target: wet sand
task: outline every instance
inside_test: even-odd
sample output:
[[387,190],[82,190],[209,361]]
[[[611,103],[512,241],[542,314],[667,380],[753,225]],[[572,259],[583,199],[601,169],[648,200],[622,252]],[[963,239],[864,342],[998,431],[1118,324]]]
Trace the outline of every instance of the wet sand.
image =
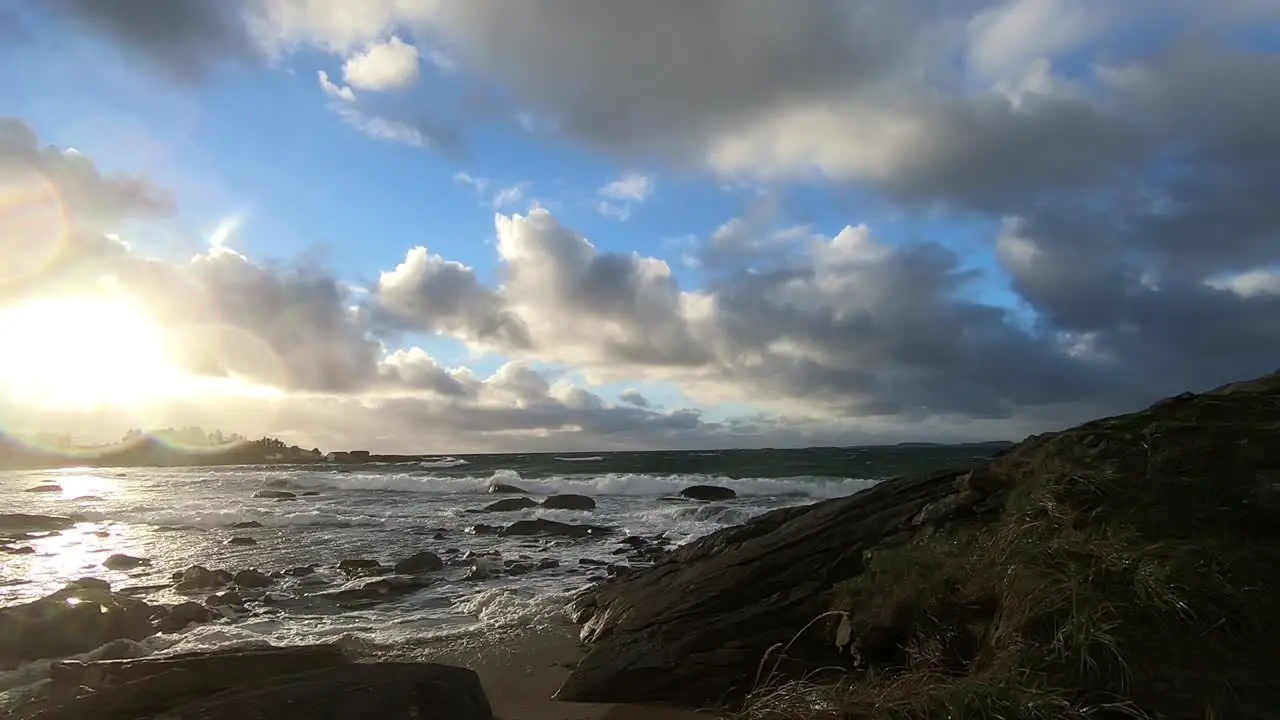
[[666,708],[623,705],[556,702],[550,699],[584,651],[572,626],[541,630],[513,630],[497,635],[447,639],[415,648],[413,658],[469,667],[478,673],[497,720],[712,720],[715,715]]

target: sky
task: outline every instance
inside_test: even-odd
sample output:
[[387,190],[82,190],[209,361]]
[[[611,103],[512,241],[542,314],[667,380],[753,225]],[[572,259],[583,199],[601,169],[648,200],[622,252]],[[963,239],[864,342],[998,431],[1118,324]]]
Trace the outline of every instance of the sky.
[[136,428],[194,425],[314,446],[398,453],[810,446],[1015,439],[1278,369],[1280,352],[1280,4],[1270,0],[900,0],[769,1],[409,0],[0,0],[0,186],[0,428],[12,433],[59,432],[97,443]]

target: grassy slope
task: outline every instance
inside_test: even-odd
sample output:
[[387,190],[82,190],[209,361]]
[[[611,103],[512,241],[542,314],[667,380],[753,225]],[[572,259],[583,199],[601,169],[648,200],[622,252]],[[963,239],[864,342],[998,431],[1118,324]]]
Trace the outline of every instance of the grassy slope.
[[1270,716],[1280,691],[1280,491],[1280,375],[1198,396],[1168,400],[1138,414],[1097,421],[1064,433],[1030,439],[1002,456],[968,482],[1005,487],[1009,493],[1004,516],[988,526],[957,526],[896,548],[871,551],[865,573],[843,585],[833,602],[863,657],[862,668],[837,684],[763,683],[741,713],[748,718],[1059,718],[1108,717],[1225,718]]

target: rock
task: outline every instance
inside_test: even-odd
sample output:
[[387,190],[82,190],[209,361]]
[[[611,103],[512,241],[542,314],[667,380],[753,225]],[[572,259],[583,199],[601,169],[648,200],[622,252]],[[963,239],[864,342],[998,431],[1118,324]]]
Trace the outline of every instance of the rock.
[[418,553],[395,564],[394,573],[408,575],[436,571],[444,568],[444,564],[440,557],[434,553],[427,551]]
[[356,604],[360,605],[383,601],[411,593],[431,585],[435,580],[412,576],[391,575],[377,578],[359,578],[351,581],[336,589],[316,593],[314,597],[326,599],[342,605]]
[[539,570],[555,569],[560,567],[560,561],[553,558],[542,558],[537,564],[536,568]]
[[500,534],[506,536],[554,535],[573,538],[597,537],[610,534],[615,530],[609,527],[561,523],[541,518],[530,520],[523,520],[513,523],[502,530]]
[[[192,653],[175,656],[89,662],[67,661],[54,663],[50,668],[50,678],[55,698],[86,690],[91,691],[37,716],[42,720],[78,720],[83,717],[98,720],[122,720],[152,716],[183,703],[237,688],[274,686],[283,677],[298,676],[347,665],[345,658],[334,645],[319,645]],[[285,718],[289,715],[263,715],[251,711],[242,713],[238,718]]]
[[470,534],[485,536],[490,535],[500,535],[504,528],[486,524],[475,524],[477,525],[467,527],[464,531]]
[[586,496],[573,494],[565,494],[561,495],[553,495],[548,497],[543,501],[542,507],[548,509],[588,511],[596,509],[596,502],[591,498]]
[[[154,720],[286,720],[294,718],[313,720],[416,720],[420,718],[436,718],[452,720],[493,720],[493,713],[476,674],[468,669],[428,663],[353,663],[307,673],[282,674],[267,681],[249,682],[216,694],[188,690],[185,695],[207,695],[154,715]],[[207,680],[190,680],[199,673],[188,671],[183,673],[188,679],[176,685],[207,684]],[[82,717],[102,717],[91,712]]]
[[[596,608],[582,630],[583,639],[592,646],[555,696],[560,700],[589,702],[669,703],[693,708],[740,696],[749,689],[763,656],[776,643],[788,644],[800,629],[826,609],[819,601],[820,591],[861,570],[852,566],[833,576],[831,569],[853,548],[867,547],[907,524],[923,507],[952,493],[955,473],[942,477],[886,482],[847,498],[769,512],[741,526],[727,528],[674,550],[671,561],[598,585],[589,601]],[[735,647],[725,648],[725,638],[734,638]]]
[[494,483],[489,486],[488,491],[491,494],[528,494],[528,491],[513,485],[498,483]]
[[4,552],[8,554],[21,555],[33,554],[36,552],[34,548],[30,546],[19,546],[4,544],[6,545],[0,545],[0,552]]
[[707,485],[695,485],[683,489],[679,494],[682,498],[704,501],[722,501],[732,499],[736,497],[736,492],[729,488]]
[[311,575],[315,573],[315,567],[311,566],[301,566],[288,569],[282,572],[284,575],[292,577],[303,577]]
[[488,505],[481,510],[484,512],[508,512],[526,509],[539,506],[537,502],[527,497],[513,497],[499,500]]
[[578,563],[579,565],[584,566],[600,567],[607,566],[609,563],[605,561],[589,558],[579,558]]
[[352,559],[344,559],[338,563],[337,568],[345,574],[349,575],[361,571],[381,568],[381,563],[375,559],[357,558]]
[[111,588],[109,582],[100,578],[86,577],[71,581],[65,588],[66,590],[85,589],[92,589],[106,592],[110,592]]
[[312,497],[319,496],[321,492],[315,491],[305,491],[299,494],[300,497]]
[[288,488],[293,486],[288,479],[284,478],[269,478],[263,481],[263,486],[269,488]]
[[194,565],[176,574],[175,590],[179,592],[188,592],[218,588],[230,584],[234,578],[231,574],[223,570],[210,570],[202,566]]
[[62,590],[32,602],[0,609],[0,669],[9,669],[23,661],[85,653],[115,639],[141,640],[154,634],[155,630],[150,621],[152,608],[144,602],[103,589],[99,583],[91,581],[87,586],[74,582]]
[[607,565],[607,572],[609,576],[618,577],[625,577],[631,575],[634,571],[634,569],[628,565],[615,564]]
[[205,599],[205,605],[208,607],[243,607],[245,603],[245,599],[236,590],[228,590],[226,591],[214,594]]
[[252,498],[273,499],[293,499],[297,497],[296,493],[282,490],[265,489],[254,492]]
[[33,532],[63,530],[69,529],[75,526],[76,521],[70,517],[25,514],[21,513],[11,513],[9,514],[0,514],[0,532]]
[[[1280,508],[1258,501],[1280,468],[1280,378],[1280,373],[1022,441],[968,473],[959,471],[891,479],[848,497],[770,512],[674,549],[667,562],[604,582],[576,598],[569,608],[590,647],[555,696],[559,700],[608,703],[660,703],[699,708],[742,700],[766,666],[772,688],[794,680],[823,681],[817,670],[834,667],[852,716],[944,717],[955,711],[955,688],[995,687],[1070,700],[1069,714],[1081,714],[1095,696],[1135,717],[1265,717],[1280,701],[1280,674],[1270,663],[1280,632],[1280,575],[1276,575]],[[1106,622],[1107,643],[1125,650],[1124,662],[1100,662],[1084,637],[1062,643],[1063,628],[1081,628]],[[1167,616],[1167,596],[1151,597],[1138,578],[1150,573],[1187,605]],[[1218,598],[1251,596],[1236,607],[1252,619],[1243,623]],[[798,704],[775,707],[779,717],[805,717],[812,709]],[[1017,499],[1017,513],[1001,513],[1005,496]],[[1143,666],[1141,677],[1130,677],[1130,664]],[[813,620],[836,610],[840,619]]]
[[56,484],[47,484],[30,487],[24,490],[25,492],[32,493],[58,493],[62,492],[61,486]]
[[219,617],[203,605],[193,602],[184,602],[152,616],[153,623],[158,631],[164,633],[175,633],[181,631],[191,624],[200,624],[209,622]]
[[241,536],[230,537],[226,542],[227,545],[236,546],[249,546],[258,544],[254,538]]
[[232,524],[230,527],[234,529],[250,529],[263,527],[261,523],[257,521],[244,521]]
[[124,554],[112,554],[102,563],[103,567],[112,570],[124,570],[133,569],[142,566],[151,565],[151,560],[144,558],[136,557]]
[[619,540],[619,544],[629,546],[634,548],[649,545],[649,540],[639,536],[628,536]]
[[255,569],[246,569],[235,574],[232,581],[235,585],[246,588],[261,588],[268,587],[276,583],[271,577]]

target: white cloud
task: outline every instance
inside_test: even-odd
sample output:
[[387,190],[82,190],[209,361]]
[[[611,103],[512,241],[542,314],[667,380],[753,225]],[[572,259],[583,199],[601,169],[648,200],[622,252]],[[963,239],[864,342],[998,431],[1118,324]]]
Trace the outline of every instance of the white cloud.
[[1280,296],[1280,271],[1274,270],[1255,270],[1219,279],[1210,280],[1206,283],[1212,287],[1222,290],[1227,290],[1245,298],[1269,295]]
[[343,67],[344,78],[349,85],[361,90],[384,91],[402,88],[411,85],[418,80],[420,58],[417,48],[403,41],[399,37],[394,36],[383,42],[370,44],[363,50],[349,57]]
[[504,209],[519,204],[524,198],[525,189],[523,184],[516,185],[502,188],[495,194],[492,200],[492,204],[495,209]]
[[486,188],[490,185],[490,180],[486,178],[474,176],[466,172],[459,171],[453,177],[454,182],[471,186],[478,192],[484,192]]
[[654,182],[651,178],[641,174],[631,173],[610,182],[600,188],[598,192],[601,196],[612,199],[635,202],[643,202],[650,197],[654,189]]
[[347,102],[354,102],[356,98],[352,89],[348,86],[340,86],[332,82],[327,72],[321,69],[318,73],[319,83],[324,92],[329,96],[336,99]]

